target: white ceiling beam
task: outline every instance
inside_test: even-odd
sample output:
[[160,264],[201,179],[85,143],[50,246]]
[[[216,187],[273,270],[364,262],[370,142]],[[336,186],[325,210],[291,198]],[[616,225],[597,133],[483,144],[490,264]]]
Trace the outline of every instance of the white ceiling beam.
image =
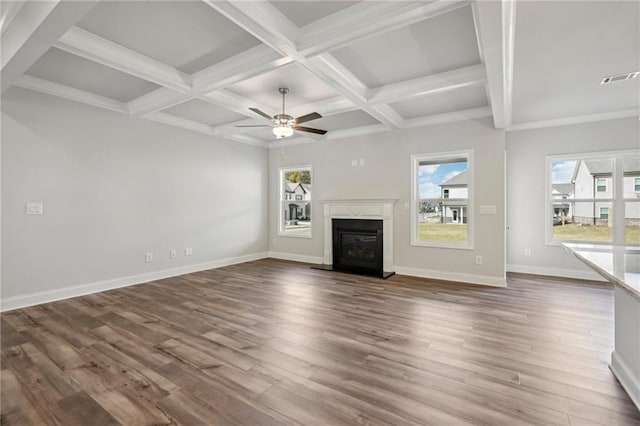
[[194,98],[190,93],[177,92],[171,89],[162,87],[128,102],[129,113],[136,116],[148,114],[166,109]]
[[514,61],[515,29],[516,9],[516,0],[502,0],[502,29],[503,43],[502,47],[503,53],[503,73],[504,77],[503,82],[504,104],[504,115],[505,127],[510,127],[512,119],[513,83]]
[[122,102],[74,88],[60,84],[30,76],[24,75],[19,80],[14,83],[14,85],[75,101],[102,108],[122,113],[128,113],[127,105]]
[[[91,0],[79,2],[69,1],[49,0],[51,1],[27,1],[17,10],[3,12],[3,18],[7,19],[6,28],[3,20],[2,37],[0,43],[2,75],[1,88],[2,93],[24,74],[68,29],[74,25],[96,4],[97,0]],[[3,2],[3,10],[5,7],[5,2]]]
[[14,22],[20,11],[27,1],[21,0],[19,1],[13,1],[3,2],[0,11],[0,34],[4,35]]
[[193,90],[197,93],[203,93],[213,91],[248,79],[289,64],[293,61],[290,57],[284,57],[279,53],[264,45],[259,45],[219,63],[205,69],[192,74]]
[[433,115],[405,120],[404,128],[409,128],[425,126],[451,122],[468,120],[488,117],[492,115],[492,110],[488,107],[480,107],[471,109]]
[[251,118],[262,119],[257,115],[248,109],[252,107],[259,109],[268,114],[273,112],[269,107],[262,105],[254,101],[235,94],[227,90],[222,89],[217,91],[208,93],[197,97],[200,99]]
[[187,92],[191,90],[190,76],[170,66],[77,27],[73,27],[66,32],[54,46],[60,49],[84,58],[171,89],[180,92]]
[[353,74],[330,54],[326,53],[311,58],[300,60],[300,64],[308,70],[331,86],[339,93],[382,123],[390,127],[401,127],[403,120],[394,110],[385,105],[368,105],[367,100],[368,88]]
[[329,18],[317,21],[302,28],[299,35],[298,51],[301,56],[307,57],[324,53],[373,35],[403,27],[444,14],[469,4],[467,0],[458,1],[446,0],[436,0],[429,3],[421,1],[400,1],[386,2],[366,1],[334,14]]
[[481,47],[481,53],[485,66],[487,75],[488,89],[495,128],[504,129],[510,126],[511,115],[513,76],[513,45],[515,13],[515,7],[510,0],[505,2],[483,1],[476,1],[472,9],[476,31],[479,36],[479,43]]
[[213,128],[208,125],[161,112],[156,112],[144,115],[142,117],[153,121],[190,130],[212,136],[215,134]]
[[267,1],[250,2],[238,1],[204,0],[204,2],[265,44],[283,55],[295,58],[297,54],[297,48],[298,28],[277,9]]
[[317,112],[324,116],[334,115],[359,109],[359,107],[351,101],[341,96],[332,98],[297,106],[289,111],[290,115],[295,117],[307,114],[311,112]]
[[378,133],[391,130],[388,127],[382,124],[375,124],[353,128],[345,129],[337,131],[327,133],[326,137],[330,140],[342,138],[361,136],[364,135]]
[[478,64],[441,73],[378,87],[369,91],[369,97],[368,101],[370,104],[385,103],[390,103],[425,96],[443,93],[464,88],[484,85],[487,81],[485,68],[482,64]]

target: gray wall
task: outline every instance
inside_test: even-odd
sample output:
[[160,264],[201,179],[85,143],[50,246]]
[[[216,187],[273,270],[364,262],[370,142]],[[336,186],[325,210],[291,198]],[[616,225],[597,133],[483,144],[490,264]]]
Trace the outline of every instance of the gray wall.
[[[265,252],[268,247],[268,154],[266,149],[236,143],[152,122],[13,87],[2,96],[2,299],[61,288]],[[26,202],[44,202],[44,216],[25,215]],[[145,252],[154,252],[153,263],[145,263]],[[171,249],[179,251],[177,259],[169,259]],[[193,248],[193,256],[185,257],[185,247]]]
[[[284,162],[279,149],[271,149],[270,162],[271,174],[270,199],[275,201],[270,206],[270,251],[295,257],[310,257],[309,261],[323,256],[323,228],[321,199],[397,198],[394,213],[394,265],[404,268],[449,273],[453,272],[473,276],[503,278],[505,253],[504,234],[504,160],[505,138],[504,132],[495,130],[490,119],[483,119],[411,129],[393,131],[357,137],[283,147]],[[497,215],[476,215],[475,238],[475,250],[469,250],[417,247],[410,245],[410,212],[404,203],[410,203],[411,155],[416,154],[454,151],[470,148],[474,149],[475,173],[475,211],[481,203],[497,205]],[[278,206],[278,167],[304,165],[313,165],[313,239],[277,236]],[[352,167],[352,159],[365,159],[364,167]],[[483,265],[475,265],[475,255],[483,255]]]
[[[596,277],[587,267],[567,254],[561,247],[545,245],[545,200],[548,195],[546,191],[546,156],[551,155],[623,150],[640,148],[640,121],[635,117],[631,118],[589,123],[576,125],[510,132],[507,135],[507,222],[510,229],[507,234],[508,255],[507,259],[508,270],[579,278]],[[525,248],[531,249],[531,256],[524,256]]]

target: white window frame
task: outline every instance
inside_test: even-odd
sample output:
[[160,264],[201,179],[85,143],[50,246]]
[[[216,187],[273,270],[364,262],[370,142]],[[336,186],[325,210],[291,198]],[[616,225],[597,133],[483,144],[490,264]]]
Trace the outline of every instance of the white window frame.
[[634,177],[633,188],[634,186],[634,192],[640,192],[640,188],[639,190],[640,184],[640,177]]
[[[547,156],[545,170],[546,178],[545,211],[545,243],[549,246],[558,246],[565,242],[607,245],[629,244],[625,240],[625,207],[623,171],[623,157],[628,154],[637,154],[639,150],[624,150],[622,151],[609,151]],[[611,220],[611,210],[615,211],[612,224],[612,241],[570,240],[553,239],[553,218],[552,209],[553,203],[551,170],[552,162],[572,160],[580,161],[590,159],[608,159],[612,160],[611,196],[606,198],[593,198],[593,202],[610,202],[612,207],[609,211],[609,220]],[[575,199],[572,201],[587,201],[587,199]],[[596,186],[595,191],[597,195],[597,182],[593,182]]]
[[[607,182],[606,178],[596,178],[595,182],[596,186],[596,192],[607,192]],[[603,183],[603,185],[602,186],[598,184],[601,180]],[[602,187],[605,189],[600,189]]]
[[[610,208],[608,207],[600,207],[599,210],[599,218],[602,220],[606,219],[607,221],[609,218]],[[606,218],[603,218],[603,210],[606,210]]]
[[[474,175],[473,150],[461,150],[457,151],[417,154],[411,155],[410,159],[411,173],[411,240],[410,244],[413,246],[470,250],[474,250],[474,228],[475,218],[474,195]],[[418,237],[418,213],[417,215],[419,201],[418,168],[421,161],[445,161],[455,158],[460,158],[465,156],[467,160],[467,169],[468,179],[467,192],[468,196],[467,201],[467,241],[462,243],[433,240],[420,240]]]
[[[278,168],[279,189],[278,200],[279,198],[278,209],[278,236],[285,237],[300,238],[313,239],[313,228],[315,220],[313,186],[314,188],[314,177],[313,168],[311,164],[305,165],[282,167]],[[283,214],[285,202],[286,202],[284,188],[285,173],[298,170],[309,170],[311,177],[311,186],[312,190],[310,203],[311,219],[309,234],[308,235],[296,234],[286,231],[284,227],[284,219]],[[296,201],[290,199],[287,201]]]

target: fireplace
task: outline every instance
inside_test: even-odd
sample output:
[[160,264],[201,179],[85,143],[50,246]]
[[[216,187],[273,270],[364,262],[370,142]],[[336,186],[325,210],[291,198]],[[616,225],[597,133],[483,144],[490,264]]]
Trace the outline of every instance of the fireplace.
[[383,220],[351,219],[332,219],[333,270],[344,272],[348,272],[383,277]]
[[[341,265],[340,270],[347,272],[372,274],[385,279],[394,274],[393,269],[393,207],[396,199],[341,199],[339,200],[322,200],[324,216],[324,250],[323,263],[313,267],[317,269],[330,270],[334,271],[338,269],[335,262],[345,261],[351,268],[345,268]],[[364,231],[364,235],[356,235],[352,232],[343,237],[351,248],[359,246],[355,251],[348,252],[336,260],[334,253],[335,240],[333,224],[334,220],[344,220],[350,220],[361,225],[358,229]],[[382,245],[381,254],[376,253],[377,262],[382,262],[382,268],[376,263],[374,272],[358,262],[365,262],[372,256],[368,251],[373,245],[379,250]],[[375,229],[375,244],[373,244],[372,229]],[[359,269],[364,266],[365,270]]]

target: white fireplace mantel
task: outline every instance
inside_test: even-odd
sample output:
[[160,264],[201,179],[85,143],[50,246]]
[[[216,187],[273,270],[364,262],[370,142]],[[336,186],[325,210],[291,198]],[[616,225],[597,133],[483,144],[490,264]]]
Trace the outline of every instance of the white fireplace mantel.
[[324,222],[324,264],[329,265],[333,264],[332,243],[332,219],[350,219],[383,220],[383,270],[387,272],[393,272],[393,209],[396,199],[340,199],[338,200],[323,200]]

